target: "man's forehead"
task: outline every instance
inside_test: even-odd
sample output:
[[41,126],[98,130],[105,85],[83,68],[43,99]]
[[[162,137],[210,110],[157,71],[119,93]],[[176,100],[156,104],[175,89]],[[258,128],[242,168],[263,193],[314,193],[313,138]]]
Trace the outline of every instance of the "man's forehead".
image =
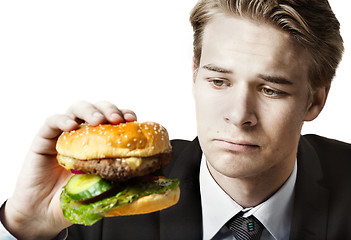
[[241,42],[247,42],[248,44],[269,45],[285,44],[287,45],[294,44],[291,37],[289,33],[280,29],[272,24],[265,22],[260,22],[260,21],[234,15],[224,14],[217,14],[211,19],[205,27],[203,39],[209,38],[214,40],[224,35],[229,39],[232,39],[231,44],[235,45],[237,40],[241,40]]
[[308,64],[309,56],[307,52],[293,41],[288,33],[270,24],[262,23],[249,19],[223,14],[219,14],[213,18],[205,28],[202,45],[202,55],[200,61],[204,65],[212,63],[228,61],[227,64],[214,64],[218,66],[222,66],[230,71],[230,60],[235,64],[235,57],[240,55],[240,59],[246,58],[255,59],[265,59],[265,64],[270,64],[270,67],[278,69],[285,67],[291,68],[298,65],[301,72]]

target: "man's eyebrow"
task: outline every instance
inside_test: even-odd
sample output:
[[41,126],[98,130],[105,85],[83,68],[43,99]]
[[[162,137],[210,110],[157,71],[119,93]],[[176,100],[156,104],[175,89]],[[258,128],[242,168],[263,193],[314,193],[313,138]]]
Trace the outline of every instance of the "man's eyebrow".
[[232,71],[218,66],[212,64],[209,64],[202,66],[202,68],[207,69],[207,70],[216,72],[221,73],[230,74],[234,73]]
[[[293,85],[293,82],[292,82],[285,78],[284,77],[267,75],[263,74],[259,74],[259,78],[263,79],[263,80],[271,83],[289,85]],[[226,69],[222,67],[217,66],[212,64],[208,64],[201,67],[210,71],[227,74],[232,74],[233,72],[232,70]]]
[[293,85],[293,82],[290,81],[283,77],[267,75],[260,74],[259,77],[265,81],[272,83],[288,85]]

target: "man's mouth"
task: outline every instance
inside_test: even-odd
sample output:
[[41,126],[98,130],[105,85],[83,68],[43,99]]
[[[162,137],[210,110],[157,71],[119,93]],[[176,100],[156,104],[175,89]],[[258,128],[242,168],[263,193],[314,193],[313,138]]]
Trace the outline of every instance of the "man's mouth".
[[248,152],[257,150],[261,147],[249,141],[242,140],[224,139],[215,139],[214,141],[217,146],[224,149],[235,152]]

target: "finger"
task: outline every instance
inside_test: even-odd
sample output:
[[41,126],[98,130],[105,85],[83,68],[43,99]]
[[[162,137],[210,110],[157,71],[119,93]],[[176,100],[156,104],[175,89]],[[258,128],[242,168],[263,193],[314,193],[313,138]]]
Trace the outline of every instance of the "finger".
[[109,122],[113,124],[118,124],[124,122],[125,122],[122,111],[118,109],[115,105],[109,102],[105,101],[100,101],[95,104],[95,105],[108,121]]
[[43,138],[48,139],[54,139],[60,135],[63,131],[71,131],[77,128],[78,128],[79,124],[70,117],[67,115],[54,115],[50,117],[49,117],[41,128],[38,135]]
[[70,131],[78,128],[79,124],[66,115],[54,115],[46,120],[44,124],[40,129],[36,137],[35,137],[31,147],[31,151],[40,154],[56,154],[55,148],[57,137],[64,131]]
[[67,114],[73,119],[77,121],[81,120],[81,121],[89,123],[91,125],[95,126],[103,123],[107,121],[107,120],[102,112],[96,107],[92,104],[88,102],[84,101],[79,101],[71,106],[68,110]]
[[137,117],[135,113],[131,110],[127,109],[121,109],[122,115],[123,113],[123,118],[124,118],[126,122],[137,121]]

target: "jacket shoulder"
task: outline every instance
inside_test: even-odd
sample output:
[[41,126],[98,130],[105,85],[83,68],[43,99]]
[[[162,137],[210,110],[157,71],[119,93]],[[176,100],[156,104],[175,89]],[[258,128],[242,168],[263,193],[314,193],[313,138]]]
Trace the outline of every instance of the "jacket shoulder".
[[319,156],[323,159],[347,159],[351,164],[351,144],[337,140],[324,137],[312,134],[308,134],[303,136],[304,139],[311,144],[316,151]]
[[164,172],[168,175],[172,170],[180,171],[185,168],[194,167],[196,168],[196,165],[199,165],[201,157],[202,152],[197,138],[196,137],[193,141],[177,139],[171,141],[173,156],[173,157],[172,161],[168,164],[164,170]]
[[351,145],[343,142],[315,135],[305,135],[300,138],[299,148],[297,158],[297,177],[295,187],[294,211],[291,228],[290,239],[351,239],[351,230],[348,225],[351,219],[351,193],[349,184],[351,181]]
[[179,139],[173,139],[175,140],[171,140],[172,150],[174,155],[173,155],[175,158],[186,148],[190,145],[191,141],[187,140]]
[[321,166],[324,177],[328,184],[327,185],[343,186],[351,181],[351,144],[336,140],[323,137],[316,135],[307,135],[303,136],[306,144],[308,144],[313,147],[308,150],[314,152],[318,157],[320,166]]

